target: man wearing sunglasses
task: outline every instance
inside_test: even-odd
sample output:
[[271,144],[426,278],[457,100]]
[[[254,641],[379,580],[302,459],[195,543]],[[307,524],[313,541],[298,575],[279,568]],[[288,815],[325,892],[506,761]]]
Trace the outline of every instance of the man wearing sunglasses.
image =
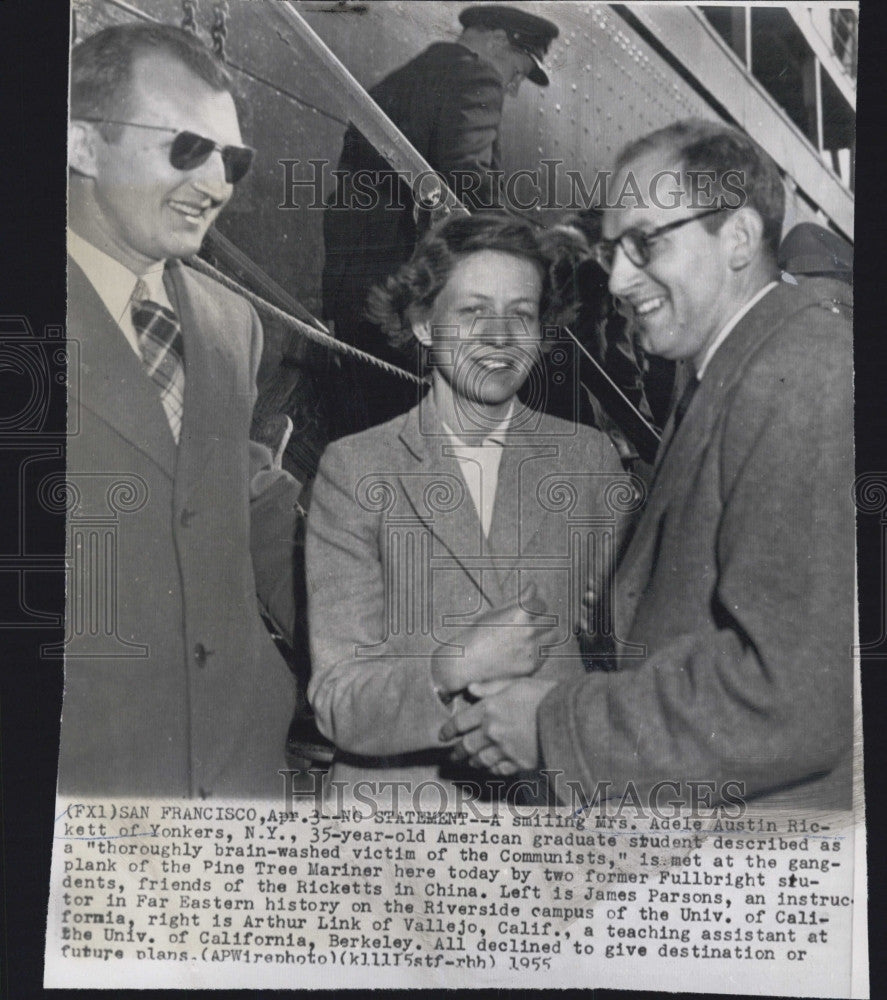
[[692,120],[676,123],[631,144],[618,159],[611,193],[630,192],[606,209],[597,257],[609,273],[609,288],[631,311],[643,349],[690,368],[688,387],[665,428],[645,513],[616,572],[615,634],[630,645],[618,672],[584,676],[559,686],[534,678],[476,688],[481,700],[444,728],[443,740],[462,731],[464,748],[481,765],[506,773],[543,764],[558,773],[560,798],[570,801],[569,781],[589,799],[624,796],[631,785],[645,807],[678,801],[705,804],[730,796],[793,807],[847,808],[850,804],[854,558],[851,330],[846,316],[833,300],[778,281],[777,252],[785,210],[782,180],[771,158],[744,134],[721,124]]
[[[270,452],[248,440],[263,335],[257,315],[245,301],[180,262],[200,249],[204,237],[250,166],[252,151],[243,144],[229,74],[199,39],[175,28],[143,24],[106,28],[75,47],[71,59],[68,339],[76,343],[80,365],[70,368],[68,480],[79,501],[70,514],[72,568],[68,591],[68,633],[59,790],[107,795],[270,796],[279,793],[287,727],[295,699],[292,680],[259,617],[256,595],[285,633],[292,625],[296,483],[272,461]],[[84,540],[78,520],[112,516],[112,546],[100,554]]]

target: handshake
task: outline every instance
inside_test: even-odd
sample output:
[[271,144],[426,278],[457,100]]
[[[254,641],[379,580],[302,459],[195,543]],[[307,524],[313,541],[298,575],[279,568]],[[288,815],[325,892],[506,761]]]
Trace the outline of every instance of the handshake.
[[[464,649],[461,656],[447,655],[448,647],[439,647],[432,656],[431,670],[434,686],[445,700],[467,693],[474,701],[459,700],[454,715],[441,729],[439,739],[453,746],[452,758],[503,776],[537,768],[541,762],[536,719],[538,704],[559,681],[577,676],[577,663],[568,659],[547,661],[539,651],[545,639],[555,634],[545,619],[546,609],[531,583],[522,590],[515,601],[504,607],[490,610],[459,633],[453,641]],[[585,599],[586,610],[593,597],[589,592]]]

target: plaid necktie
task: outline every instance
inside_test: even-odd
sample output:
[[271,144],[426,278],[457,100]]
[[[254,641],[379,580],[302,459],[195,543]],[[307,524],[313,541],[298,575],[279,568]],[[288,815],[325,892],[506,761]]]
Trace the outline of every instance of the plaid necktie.
[[147,298],[148,288],[140,278],[133,295],[131,313],[144,365],[148,373],[159,389],[162,403],[174,438],[178,445],[182,419],[185,376],[184,365],[184,344],[180,325],[173,311]]

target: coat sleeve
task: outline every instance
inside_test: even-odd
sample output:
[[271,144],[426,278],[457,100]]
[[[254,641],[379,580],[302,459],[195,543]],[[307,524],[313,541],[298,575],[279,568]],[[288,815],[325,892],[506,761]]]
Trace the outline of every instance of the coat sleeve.
[[829,772],[849,752],[852,708],[851,658],[854,576],[851,353],[847,331],[817,316],[800,323],[782,339],[778,356],[764,348],[740,382],[709,445],[717,456],[721,512],[714,547],[716,580],[710,608],[699,613],[700,626],[658,645],[637,667],[616,673],[587,676],[554,689],[539,707],[540,739],[546,765],[559,770],[588,796],[608,780],[615,795],[630,782],[642,793],[661,781],[743,781],[746,795],[782,788]]
[[597,443],[594,468],[599,468],[608,475],[601,497],[601,509],[613,515],[614,523],[613,547],[603,551],[600,565],[601,579],[593,582],[595,591],[603,595],[606,588],[613,588],[616,560],[628,543],[634,525],[645,500],[647,487],[639,476],[625,469],[617,447],[611,438],[604,431],[596,432]]
[[[263,444],[250,440],[248,446],[250,512],[250,546],[258,599],[268,616],[286,639],[292,643],[295,629],[296,607],[295,569],[297,565],[296,549],[303,544],[304,529],[298,500],[300,485],[287,471],[274,466],[271,451]],[[255,310],[248,304],[251,327],[250,386],[255,395],[255,380],[262,351],[262,327]]]
[[313,489],[308,524],[306,553],[312,672],[309,695],[320,730],[342,750],[366,756],[388,756],[440,746],[437,733],[451,715],[433,689],[429,656],[390,656],[373,652],[385,639],[385,587],[379,548],[381,515],[362,506],[357,499],[358,468],[367,466],[356,454],[352,439],[331,444],[323,455]]
[[435,126],[428,157],[432,166],[443,175],[453,190],[472,208],[494,207],[499,185],[489,169],[498,167],[498,141],[504,97],[503,84],[493,68],[479,59],[459,62],[458,71],[447,78],[447,93],[443,94],[439,118]]

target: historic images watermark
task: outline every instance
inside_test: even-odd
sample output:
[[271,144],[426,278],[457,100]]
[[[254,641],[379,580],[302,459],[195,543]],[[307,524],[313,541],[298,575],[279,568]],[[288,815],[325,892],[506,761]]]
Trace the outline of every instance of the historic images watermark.
[[[66,609],[63,640],[40,644],[40,657],[55,661],[62,657],[148,657],[148,646],[122,638],[118,633],[118,534],[121,521],[142,509],[149,501],[147,483],[135,473],[106,470],[72,473],[63,469],[65,442],[80,434],[80,343],[66,334],[63,325],[50,325],[37,333],[26,316],[0,316],[0,370],[6,375],[4,401],[0,415],[0,449],[17,464],[17,512],[2,552],[4,586],[19,599],[6,605],[3,623],[5,628],[51,630],[63,625],[59,613],[42,608],[39,598],[48,575],[65,577]],[[46,548],[46,539],[54,538],[52,527],[65,520],[64,552]],[[59,426],[55,419],[67,400],[67,426]]]
[[[457,433],[493,434],[496,422],[481,403],[485,382],[501,370],[487,368],[477,360],[496,350],[500,364],[528,372],[523,386],[526,405],[515,408],[503,446],[514,469],[514,517],[504,526],[497,557],[474,534],[442,529],[449,543],[440,545],[434,532],[468,519],[474,503],[463,478],[440,470],[392,471],[381,468],[366,472],[356,484],[353,500],[358,508],[380,518],[381,544],[386,554],[383,636],[378,643],[354,648],[355,658],[376,658],[389,652],[403,658],[428,657],[443,645],[447,656],[460,657],[465,653],[450,633],[436,634],[434,599],[438,584],[460,567],[467,570],[483,595],[483,579],[502,570],[504,555],[509,571],[526,569],[562,578],[567,601],[563,608],[539,611],[539,659],[574,657],[576,636],[585,649],[597,649],[600,661],[613,654],[636,659],[646,654],[643,645],[629,643],[616,634],[614,571],[618,547],[627,522],[643,508],[647,495],[646,483],[636,474],[569,467],[563,452],[566,439],[575,437],[582,425],[579,412],[579,388],[573,346],[556,327],[547,327],[534,337],[520,316],[476,318],[464,336],[458,328],[434,327],[431,344],[425,346],[426,368],[446,366],[450,383],[460,385],[460,403],[452,415]],[[452,436],[420,411],[419,428],[427,449],[444,463],[455,455]],[[540,512],[559,526],[546,551],[525,552]],[[542,431],[542,416],[553,388],[564,398],[566,418]],[[458,615],[455,606],[444,617],[470,627],[481,615],[482,605],[469,612],[467,604]],[[397,581],[413,582],[402,594]],[[592,599],[590,581],[600,581]]]
[[[66,490],[63,471],[65,432],[58,429],[58,416],[64,413],[66,389],[75,390],[79,374],[79,346],[76,341],[64,339],[64,326],[51,324],[36,332],[29,318],[22,315],[0,315],[0,370],[3,376],[3,391],[0,406],[0,448],[6,463],[5,472],[16,491],[15,510],[10,504],[0,547],[0,580],[7,596],[2,623],[6,629],[35,629],[50,633],[62,623],[57,611],[43,606],[47,580],[63,571],[63,558],[52,546],[57,536],[54,532],[65,512]],[[68,435],[79,433],[77,408],[70,413]],[[44,643],[40,650],[41,656],[59,655],[60,647]]]
[[[723,819],[740,822],[747,812],[745,783],[738,780],[708,780],[664,779],[646,788],[629,781],[620,787],[608,780],[598,781],[590,793],[556,769],[543,769],[533,775],[509,781],[495,779],[461,780],[457,783],[430,778],[419,781],[381,777],[345,781],[331,780],[325,768],[279,770],[283,785],[283,812],[289,816],[307,801],[312,801],[318,818],[346,817],[356,822],[376,818],[399,822],[451,822],[459,826],[474,819],[495,820],[507,816],[544,825],[548,821],[578,829],[606,827],[628,829],[630,821],[654,819],[658,821]],[[759,819],[749,820],[746,828],[764,830]]]
[[443,206],[446,184],[459,201],[470,204],[474,211],[504,209],[522,211],[555,209],[562,210],[653,208],[738,209],[747,203],[744,171],[678,170],[668,169],[657,172],[647,184],[641,185],[633,171],[597,171],[592,174],[569,168],[559,159],[541,159],[538,167],[507,172],[500,169],[486,171],[483,177],[475,171],[455,171],[446,177],[432,170],[422,172],[366,170],[349,171],[334,169],[329,159],[278,159],[282,172],[282,200],[277,208],[284,210],[309,209],[343,211],[405,210],[417,205],[429,211]]
[[[861,636],[862,641],[853,651],[862,660],[887,659],[887,471],[869,471],[858,475],[853,485],[853,499],[857,511],[860,536],[864,531],[870,544],[876,531],[879,556],[877,562],[877,572],[875,588],[869,598],[868,607],[878,608],[877,637],[871,640],[866,633]],[[877,529],[874,521],[877,516]],[[870,577],[875,578],[874,572]]]

